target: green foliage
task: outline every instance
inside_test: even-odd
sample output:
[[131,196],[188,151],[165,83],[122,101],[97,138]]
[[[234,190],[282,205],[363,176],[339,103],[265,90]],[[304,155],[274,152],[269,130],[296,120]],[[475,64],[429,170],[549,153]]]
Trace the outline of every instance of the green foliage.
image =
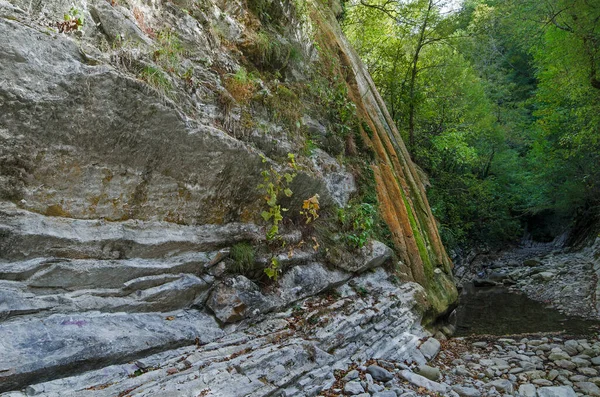
[[323,109],[325,110],[327,119],[329,120],[334,131],[339,136],[344,138],[350,135],[357,130],[358,120],[356,113],[356,106],[349,98],[346,84],[340,76],[334,75],[331,79],[327,78],[321,78],[317,83],[310,86],[311,95],[319,100]]
[[232,269],[235,274],[247,274],[254,269],[255,265],[255,248],[250,244],[246,242],[242,242],[236,244],[231,247],[229,256],[234,260],[235,267]]
[[344,29],[368,67],[400,131],[408,141],[412,157],[430,177],[429,200],[434,214],[439,221],[442,238],[450,248],[477,243],[500,245],[519,237],[527,225],[526,220],[537,214],[554,217],[553,224],[562,223],[564,228],[573,217],[597,212],[600,205],[600,85],[597,78],[600,62],[600,35],[597,31],[600,9],[597,4],[583,0],[467,0],[459,13],[442,14],[439,2],[428,0],[369,0],[347,10]]
[[278,277],[281,272],[280,264],[277,258],[276,257],[272,257],[270,263],[268,267],[264,269],[264,273],[272,280],[277,281]]
[[252,73],[248,73],[244,67],[240,67],[235,73],[226,75],[224,79],[224,85],[227,90],[236,101],[243,104],[248,102],[253,96],[256,90],[258,84],[257,82],[258,78]]
[[69,11],[64,16],[64,21],[68,22],[73,21],[76,25],[78,30],[79,30],[83,27],[84,23],[84,17],[81,11],[74,7],[71,7]]
[[153,54],[154,61],[167,72],[172,73],[176,71],[181,63],[182,57],[184,54],[184,49],[179,39],[175,33],[169,29],[163,29],[157,33],[157,39],[158,47]]
[[[289,187],[297,174],[298,167],[296,163],[294,154],[288,153],[288,161],[289,172],[280,173],[274,166],[269,166],[267,170],[262,171],[263,181],[257,188],[264,194],[264,198],[267,208],[260,214],[265,221],[270,222],[270,226],[267,232],[266,236],[268,240],[272,240],[277,237],[279,230],[279,225],[283,219],[283,213],[289,210],[282,207],[279,201],[282,195],[287,197],[291,197],[293,193]],[[268,162],[267,157],[260,155],[264,164]]]
[[300,120],[304,106],[299,98],[291,88],[284,84],[277,82],[273,86],[271,95],[264,98],[264,103],[269,111],[272,121],[286,125],[290,130],[294,131],[298,129],[300,125]]
[[376,208],[371,204],[365,203],[361,203],[357,205],[349,205],[344,208],[338,210],[338,221],[342,224],[344,232],[344,238],[346,242],[351,248],[358,249],[364,247],[374,234],[375,219],[377,214]]
[[75,7],[71,7],[69,11],[65,14],[62,22],[57,22],[56,25],[60,33],[69,33],[83,30],[84,22],[84,17],[81,11]]
[[302,50],[298,44],[289,41],[283,36],[268,30],[263,29],[257,33],[253,43],[245,52],[254,63],[257,68],[276,74],[282,73],[286,68],[294,63],[302,60],[303,56]]
[[153,66],[146,66],[140,71],[139,76],[140,78],[164,94],[165,93],[172,88],[171,82],[163,71]]

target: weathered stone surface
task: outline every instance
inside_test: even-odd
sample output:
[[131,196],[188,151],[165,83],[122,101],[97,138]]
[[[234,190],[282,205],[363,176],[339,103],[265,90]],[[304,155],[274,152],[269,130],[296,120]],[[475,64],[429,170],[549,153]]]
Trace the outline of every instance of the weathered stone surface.
[[239,321],[252,315],[256,315],[262,312],[266,312],[274,307],[278,303],[268,299],[265,295],[263,295],[257,285],[242,275],[230,278],[217,285],[207,301],[207,306],[214,312],[216,317],[221,321],[225,323],[230,323]]
[[34,313],[51,309],[56,305],[37,298],[35,294],[28,292],[21,286],[15,283],[5,282],[0,282],[0,321],[12,316]]
[[[38,256],[53,256],[71,258],[122,259],[129,258],[152,258],[175,255],[184,253],[209,251],[241,241],[260,240],[265,238],[259,227],[253,224],[231,223],[224,225],[185,226],[166,222],[143,222],[139,221],[109,222],[98,220],[78,220],[56,217],[49,217],[19,209],[14,204],[0,203],[0,230],[3,234],[3,241],[0,247],[0,253],[5,260],[13,259],[18,260]],[[198,259],[203,260],[206,254],[200,254]]]
[[503,391],[509,394],[513,394],[513,387],[512,383],[508,380],[504,379],[497,379],[486,384],[486,386],[490,388],[493,387],[497,389],[498,390]]
[[364,393],[365,391],[363,387],[360,382],[352,381],[354,382],[349,382],[345,384],[344,389],[344,394],[349,395],[358,395]]
[[574,391],[571,387],[567,386],[555,386],[553,387],[542,387],[537,390],[538,397],[577,397]]
[[327,289],[333,288],[338,286],[350,278],[350,274],[336,270],[331,270],[320,263],[314,262],[307,265],[293,267],[282,276],[278,284],[279,292],[278,294],[284,304],[288,304],[292,302],[321,292]]
[[535,386],[531,384],[524,384],[519,386],[518,393],[523,397],[536,397],[537,393]]
[[311,156],[311,160],[316,168],[323,176],[326,183],[326,187],[335,203],[341,207],[345,207],[348,203],[351,194],[357,190],[355,181],[353,175],[345,170],[345,167],[339,164],[337,160],[321,149],[316,149]]
[[360,273],[370,269],[378,267],[382,265],[392,257],[392,250],[384,244],[378,241],[371,241],[366,245],[365,245],[355,257],[346,261],[345,260],[336,265],[347,271]]
[[581,392],[587,395],[592,396],[600,396],[600,387],[599,387],[595,384],[591,382],[578,382],[574,384]]
[[477,389],[472,387],[462,386],[454,386],[453,385],[452,390],[462,397],[479,397],[481,396],[481,392]]
[[[192,254],[177,256],[166,259],[94,260],[65,260],[48,266],[43,270],[38,272],[26,281],[27,285],[37,288],[59,288],[67,290],[73,290],[93,288],[118,288],[123,287],[129,290],[134,288],[135,284],[131,284],[133,280],[147,276],[162,276],[173,275],[178,276],[182,273],[194,273],[202,271],[205,264],[209,262],[212,255],[200,252]],[[135,289],[142,289],[154,286],[147,278],[145,284],[141,280]],[[160,279],[155,277],[155,282]]]
[[409,382],[419,387],[422,387],[430,391],[440,393],[446,393],[448,390],[447,386],[430,380],[424,377],[414,373],[408,370],[404,370],[400,372],[400,376]]
[[[260,321],[244,322],[226,328],[223,335],[208,343],[201,339],[199,347],[194,345],[171,350],[135,360],[137,368],[143,368],[145,372],[138,376],[129,376],[137,369],[127,365],[113,366],[31,386],[45,397],[64,395],[103,397],[113,397],[125,392],[133,395],[158,395],[197,396],[208,388],[214,396],[272,395],[279,390],[290,396],[318,395],[320,391],[331,387],[335,380],[333,374],[334,368],[345,367],[353,361],[349,357],[360,360],[375,356],[385,360],[409,361],[417,351],[418,336],[413,333],[419,329],[418,318],[411,310],[415,303],[415,294],[423,290],[415,284],[396,286],[382,281],[374,291],[377,297],[353,295],[333,302],[311,297],[309,307],[319,308],[326,323],[317,329],[312,324],[298,325],[297,332],[290,332],[287,315],[280,319],[266,318]],[[379,341],[368,346],[358,340]],[[194,322],[189,318],[182,318],[191,328]],[[180,318],[173,320],[159,319],[167,324],[172,324]],[[336,346],[334,354],[326,353],[332,346]],[[389,336],[388,326],[396,331]],[[356,325],[363,322],[363,328]]]
[[397,395],[394,391],[388,390],[385,391],[377,392],[372,395],[374,397],[396,397]]
[[374,379],[378,381],[386,382],[392,379],[393,379],[393,374],[388,371],[385,369],[376,365],[372,365],[367,368],[367,371],[373,378]]
[[171,348],[192,343],[197,339],[206,343],[224,335],[212,317],[202,313],[193,311],[175,313],[171,321],[161,314],[118,314],[84,313],[73,315],[54,315],[41,319],[26,319],[0,324],[0,346],[3,353],[0,359],[0,391],[8,391],[21,385],[46,379],[54,374],[66,375],[70,372],[78,372],[92,364],[108,364],[115,361],[126,361],[157,350]]
[[118,41],[123,41],[134,42],[137,44],[142,44],[151,45],[151,41],[131,19],[122,12],[118,12],[123,10],[103,2],[97,2],[90,9],[90,13],[104,34],[108,37],[111,42]]
[[426,365],[421,365],[420,367],[419,365],[417,372],[418,374],[427,378],[433,381],[438,381],[441,377],[441,373],[439,369],[437,368]]
[[441,346],[440,342],[437,339],[433,338],[429,338],[424,342],[423,342],[419,348],[419,349],[423,354],[426,358],[430,360],[436,357],[440,350]]
[[[265,229],[257,225],[265,202],[257,185],[263,182],[262,170],[270,166],[282,172],[288,153],[303,153],[307,142],[295,121],[282,122],[263,104],[254,101],[249,121],[246,106],[232,96],[227,81],[241,67],[239,59],[253,60],[247,49],[257,29],[244,1],[208,0],[201,5],[185,0],[166,2],[83,0],[0,0],[0,259],[0,351],[0,388],[22,388],[33,381],[27,392],[50,396],[201,395],[210,388],[215,395],[313,395],[334,384],[333,368],[345,368],[351,360],[386,359],[421,363],[426,360],[417,347],[421,332],[413,305],[424,298],[424,290],[413,284],[394,285],[380,266],[391,257],[390,249],[374,241],[347,271],[329,269],[308,257],[285,262],[279,283],[262,289],[246,280],[229,277],[216,251],[240,242],[264,243]],[[310,69],[317,58],[311,43],[313,29],[322,30],[343,60],[354,100],[368,112],[360,116],[376,122],[376,134],[386,142],[385,155],[377,154],[376,182],[382,200],[390,199],[381,186],[403,187],[412,211],[419,211],[416,225],[426,244],[427,254],[438,266],[435,281],[423,279],[420,253],[398,252],[423,286],[437,284],[441,268],[449,281],[451,263],[443,248],[417,172],[366,71],[343,38],[328,8],[318,2],[325,24],[298,20],[289,3],[272,2],[287,29],[273,38],[302,51],[302,61],[284,70],[275,90],[271,80],[255,82],[265,100],[277,102],[276,92],[291,82],[309,83]],[[302,169],[291,185],[293,196],[282,204],[297,216],[301,201],[318,193],[323,211],[345,205],[356,188],[352,175],[335,156],[344,152],[344,142],[338,139],[337,152],[319,152],[314,160],[297,157]],[[372,268],[378,269],[339,287],[339,300],[317,299],[299,312],[262,316],[266,313],[341,284],[353,275]],[[82,31],[58,34],[55,28],[72,6],[86,19]],[[442,312],[455,296],[454,286],[449,282],[438,284],[435,309]],[[294,218],[282,225],[297,238],[290,247],[306,237]],[[408,235],[389,213],[385,218],[397,239]],[[325,120],[318,120],[317,132],[332,137]],[[225,326],[201,311],[208,304]],[[122,363],[137,361],[140,372]],[[151,356],[147,355],[183,345],[188,346]],[[43,382],[90,370],[85,374]],[[240,285],[227,291],[234,279]],[[384,387],[372,383],[372,392]]]

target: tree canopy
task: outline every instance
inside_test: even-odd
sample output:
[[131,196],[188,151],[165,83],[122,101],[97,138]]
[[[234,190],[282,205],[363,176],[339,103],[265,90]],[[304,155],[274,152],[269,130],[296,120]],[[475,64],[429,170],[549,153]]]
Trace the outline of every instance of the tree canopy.
[[413,159],[430,177],[429,198],[446,244],[452,247],[478,244],[497,245],[518,239],[528,230],[539,240],[550,240],[568,228],[589,226],[598,220],[600,193],[600,3],[588,0],[466,0],[458,12],[449,12],[448,0],[350,0],[345,3],[344,30],[367,65],[390,110],[391,115],[406,139]]

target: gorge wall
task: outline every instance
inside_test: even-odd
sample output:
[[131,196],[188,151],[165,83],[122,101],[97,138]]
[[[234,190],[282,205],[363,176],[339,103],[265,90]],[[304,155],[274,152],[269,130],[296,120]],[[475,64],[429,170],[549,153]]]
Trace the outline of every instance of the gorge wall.
[[[456,299],[449,260],[440,240],[421,179],[363,64],[344,39],[335,18],[341,9],[335,1],[236,1],[82,0],[68,1],[0,0],[0,347],[0,392],[28,388],[28,393],[50,395],[64,391],[113,395],[129,390],[130,375],[142,370],[146,383],[161,365],[142,361],[158,353],[163,362],[195,352],[197,360],[186,360],[201,376],[213,351],[252,363],[253,368],[237,371],[252,381],[252,395],[266,395],[285,388],[287,395],[313,395],[332,383],[332,371],[356,359],[415,357],[422,314],[439,315]],[[266,352],[261,362],[247,358],[253,350],[272,349],[273,339],[285,340],[289,349],[272,364],[285,366],[280,380],[264,382],[260,366],[273,359]],[[225,377],[211,386],[214,395],[230,395],[233,383],[223,359],[215,373]],[[204,390],[196,378],[189,386],[190,395]],[[305,357],[290,370],[287,362],[294,356]],[[178,368],[190,383],[188,368]],[[160,388],[171,383],[164,380],[153,385]],[[75,379],[66,377],[91,370]]]

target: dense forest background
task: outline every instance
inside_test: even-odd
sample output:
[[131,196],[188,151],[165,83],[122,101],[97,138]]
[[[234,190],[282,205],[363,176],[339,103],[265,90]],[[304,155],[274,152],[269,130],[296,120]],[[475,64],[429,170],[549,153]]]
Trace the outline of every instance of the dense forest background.
[[538,241],[549,241],[567,230],[575,230],[572,236],[587,235],[597,223],[600,197],[600,2],[593,0],[467,0],[454,10],[448,0],[347,0],[342,20],[345,32],[367,65],[409,147],[413,159],[429,176],[428,196],[444,241],[450,249],[477,245],[500,246],[528,236]]

